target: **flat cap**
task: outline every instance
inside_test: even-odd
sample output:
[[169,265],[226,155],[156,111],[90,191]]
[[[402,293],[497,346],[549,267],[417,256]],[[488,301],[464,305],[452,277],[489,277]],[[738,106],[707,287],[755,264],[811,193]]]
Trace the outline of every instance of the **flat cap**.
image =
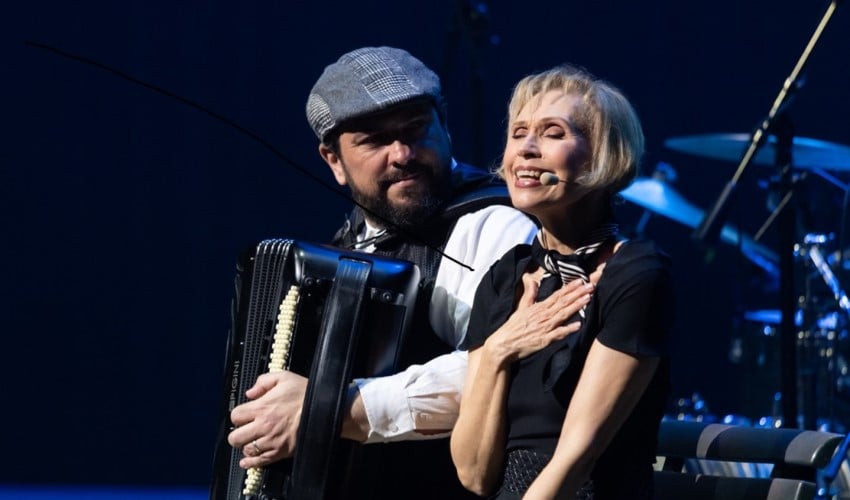
[[364,47],[345,54],[336,62],[326,67],[309,94],[306,106],[307,121],[320,140],[324,140],[327,134],[345,121],[389,108],[397,104],[419,98],[429,98],[436,103],[442,103],[441,85],[438,76],[420,61],[404,50],[390,47]]

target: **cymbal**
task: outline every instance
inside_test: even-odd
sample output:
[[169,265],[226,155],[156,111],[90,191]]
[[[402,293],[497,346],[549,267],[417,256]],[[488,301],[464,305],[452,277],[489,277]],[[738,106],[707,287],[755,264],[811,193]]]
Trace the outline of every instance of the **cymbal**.
[[[695,206],[680,194],[669,184],[653,178],[639,177],[629,186],[620,193],[625,199],[645,209],[673,220],[693,229],[697,227],[704,217],[704,211]],[[770,249],[760,244],[747,235],[742,233],[733,225],[727,224],[721,229],[720,240],[735,247],[740,243],[741,252],[751,261],[772,275],[778,276],[778,255]]]
[[687,200],[670,185],[654,178],[639,177],[629,186],[620,193],[625,199],[644,208],[692,228],[696,228],[702,219],[704,212]]
[[[673,150],[708,158],[739,162],[742,158],[751,141],[751,135],[744,133],[728,133],[724,134],[707,134],[672,138],[665,140],[665,146]],[[805,169],[814,169],[818,168],[827,170],[850,171],[850,147],[825,141],[803,137],[794,137],[792,145],[792,162],[794,167]],[[754,164],[773,166],[775,162],[776,137],[771,134],[765,144],[760,147],[752,161]]]

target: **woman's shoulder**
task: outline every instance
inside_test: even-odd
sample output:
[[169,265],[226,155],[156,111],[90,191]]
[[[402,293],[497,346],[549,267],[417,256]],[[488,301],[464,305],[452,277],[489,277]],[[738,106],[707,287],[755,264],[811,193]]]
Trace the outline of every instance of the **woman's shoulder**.
[[669,274],[672,266],[672,258],[652,240],[642,239],[635,239],[622,242],[617,250],[607,263],[603,275],[623,277],[638,276],[652,273]]
[[512,290],[522,271],[526,266],[528,261],[531,257],[531,245],[527,244],[518,244],[511,248],[493,263],[487,275],[495,290],[500,291],[508,289]]
[[653,264],[664,266],[669,266],[672,262],[670,256],[652,240],[644,239],[623,240],[609,262],[609,266],[626,266],[635,264],[635,262],[640,262],[648,265]]

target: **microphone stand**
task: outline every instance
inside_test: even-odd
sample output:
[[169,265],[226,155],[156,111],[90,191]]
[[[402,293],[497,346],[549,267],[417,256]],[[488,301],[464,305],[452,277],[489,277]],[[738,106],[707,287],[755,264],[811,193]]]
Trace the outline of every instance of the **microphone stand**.
[[780,389],[782,396],[782,428],[797,428],[802,424],[804,428],[811,429],[815,427],[812,417],[807,411],[804,415],[803,423],[798,421],[799,412],[798,403],[798,369],[795,313],[797,304],[795,292],[794,251],[796,236],[797,202],[794,198],[793,162],[792,151],[794,132],[791,120],[786,113],[782,113],[774,123],[773,129],[776,139],[776,150],[775,163],[779,173],[778,189],[780,199],[787,197],[791,202],[779,213],[779,243],[780,251],[779,308],[781,312],[779,347],[780,347]]
[[752,134],[749,144],[732,178],[728,181],[720,195],[694,232],[692,236],[695,241],[712,243],[716,242],[727,211],[727,202],[736,188],[738,183],[757,152],[767,138],[777,117],[790,103],[794,91],[798,90],[804,83],[799,79],[803,69],[807,63],[809,56],[837,7],[839,0],[832,0],[828,8],[791,73],[786,79],[767,116]]
[[[763,145],[770,133],[777,135],[776,154],[776,163],[781,170],[780,188],[791,194],[791,153],[793,141],[793,129],[788,118],[783,118],[784,112],[793,99],[794,93],[804,84],[800,77],[813,49],[837,7],[839,0],[832,0],[791,73],[786,79],[769,112],[752,134],[749,144],[733,176],[725,186],[720,195],[692,235],[692,239],[699,242],[712,244],[717,241],[728,210],[728,201],[759,148]],[[794,328],[794,298],[793,281],[794,223],[795,213],[785,209],[781,215],[780,282],[780,297],[782,316],[780,339],[782,375],[781,379],[783,427],[796,427],[798,417],[796,387],[796,354]]]

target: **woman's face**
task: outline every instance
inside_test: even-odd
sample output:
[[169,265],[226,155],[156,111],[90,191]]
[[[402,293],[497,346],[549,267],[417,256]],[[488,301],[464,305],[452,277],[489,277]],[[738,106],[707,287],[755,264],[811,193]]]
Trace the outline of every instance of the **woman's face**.
[[[503,172],[514,206],[543,220],[550,215],[563,216],[567,213],[565,209],[583,197],[589,190],[575,183],[575,179],[590,166],[590,146],[587,139],[577,128],[575,117],[581,104],[579,97],[559,91],[550,91],[526,104],[510,124],[503,160]],[[539,180],[542,173],[554,174],[561,182],[544,184]]]

